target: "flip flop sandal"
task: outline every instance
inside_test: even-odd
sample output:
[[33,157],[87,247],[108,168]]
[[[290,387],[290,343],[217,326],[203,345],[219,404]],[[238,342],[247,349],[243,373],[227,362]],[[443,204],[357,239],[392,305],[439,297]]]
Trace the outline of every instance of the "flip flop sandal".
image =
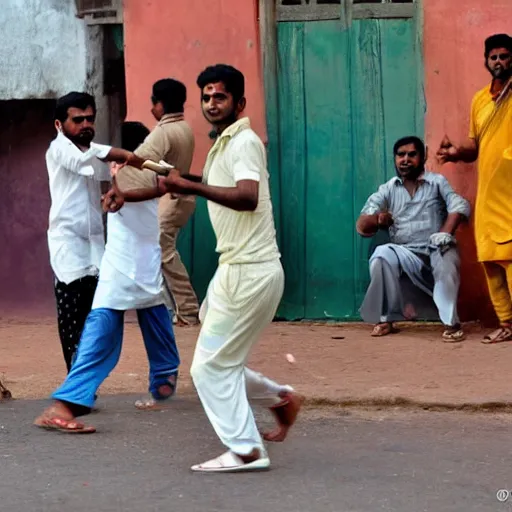
[[375,325],[371,333],[372,338],[373,337],[381,337],[385,336],[399,332],[398,329],[395,328],[391,325],[387,323],[381,323],[376,325]]
[[68,434],[90,434],[96,432],[96,428],[91,426],[87,426],[80,422],[73,420],[67,420],[57,417],[42,417],[35,421],[35,426],[48,430],[53,430]]
[[247,463],[243,461],[241,457],[231,451],[228,451],[218,457],[210,460],[201,464],[195,465],[191,467],[191,471],[198,472],[212,473],[215,472],[227,472],[231,473],[238,472],[263,471],[269,469],[270,465],[270,459],[265,455],[254,461]]
[[501,326],[501,327],[489,334],[485,336],[481,342],[484,344],[494,344],[508,341],[512,341],[512,327]]
[[456,331],[448,329],[443,332],[442,337],[443,341],[447,343],[454,343],[461,342],[465,340],[466,336],[462,329],[456,330]]

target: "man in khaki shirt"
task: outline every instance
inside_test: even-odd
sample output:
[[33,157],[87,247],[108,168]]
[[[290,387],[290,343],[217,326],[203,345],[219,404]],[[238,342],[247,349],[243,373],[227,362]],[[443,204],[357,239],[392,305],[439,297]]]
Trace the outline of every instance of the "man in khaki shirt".
[[[181,82],[171,79],[162,79],[153,84],[152,104],[152,113],[158,122],[153,130],[135,152],[140,158],[157,162],[162,160],[172,165],[185,174],[189,173],[194,151],[194,135],[189,125],[184,119],[184,104],[186,100],[186,87]],[[176,316],[175,321],[182,324],[198,324],[198,301],[187,272],[176,249],[176,243],[179,231],[188,221],[195,209],[195,196],[181,196],[173,199],[168,193],[159,200],[160,241],[162,252],[162,270],[167,287],[170,291]]]

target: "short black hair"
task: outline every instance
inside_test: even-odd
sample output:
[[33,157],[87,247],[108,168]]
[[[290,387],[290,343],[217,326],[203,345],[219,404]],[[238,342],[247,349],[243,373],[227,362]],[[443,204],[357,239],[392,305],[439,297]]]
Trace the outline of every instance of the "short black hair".
[[149,135],[150,131],[145,125],[140,122],[129,121],[123,123],[121,127],[121,147],[126,150],[132,152],[143,142],[145,138]]
[[245,81],[243,73],[232,66],[224,64],[218,64],[207,68],[197,77],[197,85],[202,90],[207,85],[213,83],[221,82],[224,84],[226,91],[231,93],[236,104],[244,97],[245,91]]
[[74,107],[83,110],[91,106],[95,116],[96,114],[96,105],[94,97],[87,93],[73,91],[59,98],[56,103],[55,119],[65,123],[68,117],[68,109]]
[[154,104],[161,102],[165,113],[180,113],[184,112],[184,106],[187,96],[186,86],[179,81],[169,78],[161,79],[154,83],[152,91],[152,100]]
[[500,34],[495,34],[491,36],[486,39],[484,44],[485,48],[485,57],[487,58],[492,50],[500,48],[505,48],[512,52],[512,38],[507,34],[504,33]]
[[420,156],[422,163],[425,159],[426,153],[426,149],[423,140],[416,136],[407,136],[402,138],[401,138],[395,142],[393,149],[393,155],[396,156],[400,147],[410,144],[414,144],[414,145]]

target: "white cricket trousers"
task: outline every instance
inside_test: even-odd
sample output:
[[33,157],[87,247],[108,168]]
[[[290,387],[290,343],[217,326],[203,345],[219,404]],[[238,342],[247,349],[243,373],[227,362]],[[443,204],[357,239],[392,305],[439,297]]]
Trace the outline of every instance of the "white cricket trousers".
[[280,391],[292,390],[289,386],[283,386],[245,367],[250,352],[265,327],[271,323],[281,299],[284,287],[284,274],[280,260],[250,264],[220,264],[209,286],[207,294],[200,311],[201,328],[191,368],[191,375],[204,409],[215,431],[224,445],[237,454],[246,455],[256,448],[263,450],[263,442],[257,428],[252,409],[249,404],[249,398],[269,398],[276,402]]

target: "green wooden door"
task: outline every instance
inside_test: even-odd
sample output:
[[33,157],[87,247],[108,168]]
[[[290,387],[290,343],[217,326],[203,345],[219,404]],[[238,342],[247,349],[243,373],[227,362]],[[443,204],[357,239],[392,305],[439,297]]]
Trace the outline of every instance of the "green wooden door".
[[206,201],[202,198],[198,198],[195,213],[184,229],[180,231],[177,245],[180,256],[189,273],[193,287],[200,302],[204,299],[208,285],[217,267],[218,260],[218,256],[215,251],[216,241],[212,226],[208,215]]
[[355,231],[355,222],[368,195],[394,174],[392,147],[398,137],[413,134],[422,135],[424,108],[422,81],[421,45],[415,17],[403,19],[358,19],[347,23],[340,20],[277,22],[278,86],[278,114],[268,118],[279,123],[278,155],[269,160],[275,163],[270,173],[280,175],[280,194],[273,201],[280,214],[280,244],[286,275],[286,288],[279,316],[288,319],[355,319],[368,283],[368,256],[371,242],[360,238]]

